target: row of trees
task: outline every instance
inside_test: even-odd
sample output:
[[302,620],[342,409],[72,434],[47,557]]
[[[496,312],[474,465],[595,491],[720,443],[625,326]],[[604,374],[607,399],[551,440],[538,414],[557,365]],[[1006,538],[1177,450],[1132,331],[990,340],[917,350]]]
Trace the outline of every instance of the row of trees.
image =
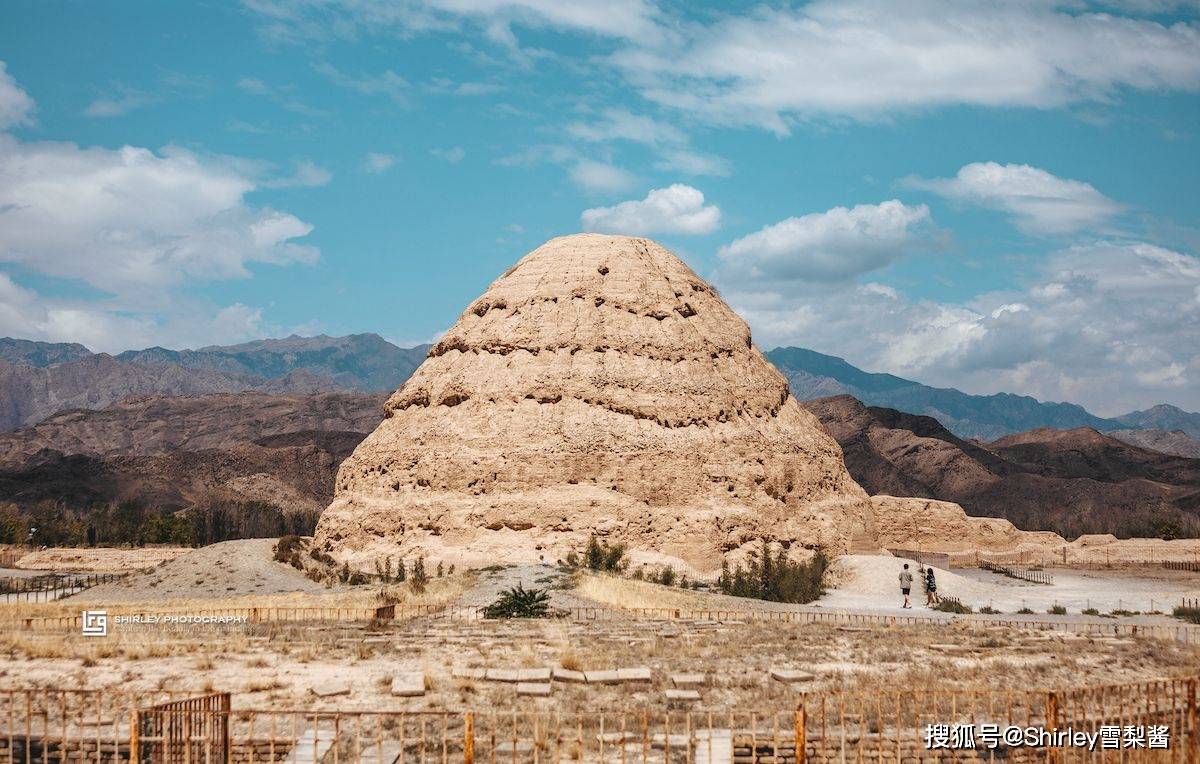
[[216,501],[179,512],[150,507],[134,499],[120,502],[95,505],[85,509],[74,509],[57,502],[41,502],[23,511],[14,504],[0,504],[0,543],[40,546],[98,546],[165,544],[200,546],[232,539],[273,537],[285,535],[312,535],[319,512],[285,512],[278,506],[260,501],[240,502]]
[[765,539],[745,568],[740,564],[731,572],[727,562],[723,563],[721,575],[718,580],[720,590],[727,594],[779,602],[796,603],[812,602],[820,597],[823,592],[822,582],[828,566],[828,559],[824,552],[818,550],[808,562],[795,562],[789,559],[786,550],[781,547],[774,555]]

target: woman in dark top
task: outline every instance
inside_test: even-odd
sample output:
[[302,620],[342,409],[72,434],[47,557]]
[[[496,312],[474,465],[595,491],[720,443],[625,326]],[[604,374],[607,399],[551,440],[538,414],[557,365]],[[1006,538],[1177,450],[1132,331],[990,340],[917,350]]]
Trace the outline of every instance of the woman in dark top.
[[937,594],[937,585],[933,567],[926,567],[925,586],[927,597],[927,606],[932,606],[941,602]]

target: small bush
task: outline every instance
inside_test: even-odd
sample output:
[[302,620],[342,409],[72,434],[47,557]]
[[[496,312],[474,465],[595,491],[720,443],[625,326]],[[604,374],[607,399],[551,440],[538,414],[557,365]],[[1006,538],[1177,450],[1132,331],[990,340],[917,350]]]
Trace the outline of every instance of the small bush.
[[1000,614],[1003,612],[996,609],[989,605],[981,607],[978,612],[982,614]]
[[1032,614],[1035,612],[1027,607],[1024,607],[1019,610],[1015,612],[1018,614]]
[[1047,610],[1047,614],[1062,615],[1067,615],[1067,610],[1064,606],[1056,604]]
[[408,580],[411,590],[416,594],[420,594],[424,593],[429,582],[429,578],[425,570],[424,561],[424,557],[418,557],[414,563]]
[[1100,615],[1099,611],[1095,608],[1089,607],[1081,610],[1081,614],[1086,615],[1092,616],[1096,616]]
[[957,614],[969,614],[973,612],[971,607],[958,601],[947,598],[935,605],[934,609],[938,611]]
[[660,573],[658,577],[658,583],[665,586],[670,586],[674,585],[676,578],[676,572],[672,566],[665,566]]
[[494,619],[517,618],[544,618],[550,616],[549,595],[544,589],[525,589],[522,584],[518,585],[501,593],[496,601],[484,608],[483,613],[485,618]]
[[1188,621],[1192,623],[1200,624],[1200,607],[1186,607],[1180,606],[1174,608],[1173,613],[1175,617]]
[[[609,545],[607,541],[600,542],[593,533],[589,538],[584,556],[584,560],[587,567],[592,570],[607,572],[621,572],[628,566],[628,562],[624,559],[626,552],[626,546],[622,544]],[[570,565],[574,553],[570,553],[567,558]]]
[[294,535],[285,535],[278,540],[274,548],[274,555],[273,559],[278,562],[290,563],[293,557],[301,551],[305,541],[301,537]]
[[823,581],[828,565],[828,557],[819,549],[807,563],[792,562],[782,546],[773,556],[769,543],[764,540],[758,553],[751,559],[748,570],[739,565],[731,573],[727,562],[723,561],[721,574],[717,583],[723,593],[735,596],[748,597],[778,602],[803,603],[815,601],[824,593]]

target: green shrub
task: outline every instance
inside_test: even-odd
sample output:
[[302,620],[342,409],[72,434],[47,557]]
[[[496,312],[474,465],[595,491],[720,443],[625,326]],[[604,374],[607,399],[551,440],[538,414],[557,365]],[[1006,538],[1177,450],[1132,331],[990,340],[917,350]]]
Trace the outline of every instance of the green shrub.
[[1003,612],[994,608],[989,605],[980,608],[978,612],[984,614],[1000,614]]
[[807,563],[793,562],[788,558],[786,550],[782,547],[773,555],[768,543],[764,540],[760,549],[750,560],[749,568],[745,569],[739,564],[731,573],[727,562],[723,561],[721,574],[718,580],[718,586],[723,593],[735,596],[746,597],[778,602],[797,603],[811,602],[819,598],[824,592],[822,584],[828,565],[828,557],[819,549]]
[[411,572],[408,581],[411,590],[416,594],[424,593],[429,582],[429,578],[425,570],[424,561],[423,556],[419,556],[413,564]]
[[971,607],[956,600],[945,598],[933,608],[938,611],[957,614],[969,614],[973,612]]
[[1200,607],[1187,607],[1179,606],[1174,608],[1173,613],[1175,617],[1188,621],[1192,623],[1200,624]]
[[1089,607],[1081,610],[1081,614],[1086,615],[1092,616],[1096,616],[1100,615],[1099,611],[1095,608]]
[[526,589],[519,583],[514,587],[502,592],[497,600],[483,609],[484,618],[494,619],[515,618],[544,618],[550,616],[549,595],[544,589]]
[[[584,560],[587,567],[592,570],[607,572],[621,572],[629,565],[625,559],[627,548],[624,544],[609,545],[607,541],[600,542],[592,533],[585,550]],[[573,552],[567,556],[569,565],[574,554]]]
[[1024,607],[1019,610],[1015,612],[1018,614],[1032,614],[1035,612],[1027,607]]
[[1064,606],[1056,604],[1047,610],[1047,614],[1062,615],[1067,615],[1067,610]]

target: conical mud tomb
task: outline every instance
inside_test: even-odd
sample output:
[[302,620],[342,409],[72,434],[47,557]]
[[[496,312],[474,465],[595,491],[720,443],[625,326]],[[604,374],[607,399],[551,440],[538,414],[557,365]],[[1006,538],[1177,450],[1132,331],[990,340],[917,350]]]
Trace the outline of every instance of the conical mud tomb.
[[634,563],[673,564],[703,574],[719,568],[724,554],[736,562],[760,537],[783,543],[795,551],[819,547],[841,552],[855,541],[873,539],[869,498],[846,472],[838,445],[790,395],[787,382],[752,344],[748,327],[708,285],[672,253],[648,239],[580,234],[552,240],[522,258],[465,311],[411,378],[386,404],[386,418],[340,467],[334,500],[319,522],[316,541],[340,559],[364,566],[390,555],[468,565],[559,560],[584,546],[590,534],[628,546]]

